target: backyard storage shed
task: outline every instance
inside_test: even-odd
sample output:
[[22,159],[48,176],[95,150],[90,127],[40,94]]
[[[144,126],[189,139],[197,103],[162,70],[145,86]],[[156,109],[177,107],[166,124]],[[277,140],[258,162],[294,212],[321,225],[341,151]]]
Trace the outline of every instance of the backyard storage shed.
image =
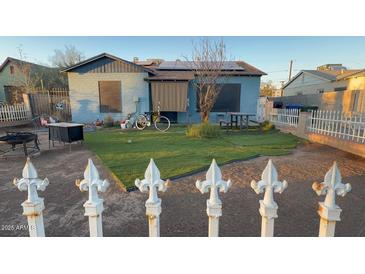
[[[72,115],[74,122],[92,122],[98,119],[102,119],[107,115],[111,115],[115,119],[125,119],[129,113],[140,112],[156,111],[159,105],[161,111],[173,121],[179,123],[196,122],[200,121],[199,108],[197,102],[197,94],[192,81],[196,81],[194,72],[184,61],[163,61],[159,59],[159,63],[147,62],[130,62],[108,54],[103,53],[64,70],[68,74]],[[242,61],[225,62],[220,81],[223,87],[211,114],[210,119],[216,122],[219,115],[228,111],[234,111],[256,113],[256,102],[259,96],[260,78],[265,73]]]

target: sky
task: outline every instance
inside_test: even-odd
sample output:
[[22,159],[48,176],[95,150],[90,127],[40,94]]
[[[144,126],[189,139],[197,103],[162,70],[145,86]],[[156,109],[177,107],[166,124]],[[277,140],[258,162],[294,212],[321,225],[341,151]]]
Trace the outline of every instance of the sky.
[[[263,81],[271,80],[276,85],[288,79],[289,62],[293,59],[293,75],[304,69],[314,69],[320,65],[330,63],[340,63],[350,69],[365,68],[365,37],[324,37],[318,36],[312,37],[296,36],[240,36],[230,37],[225,36],[221,37],[208,37],[213,40],[222,38],[226,46],[227,57],[231,60],[242,60],[266,72],[267,76],[263,77]],[[161,58],[167,60],[181,59],[185,56],[191,56],[193,42],[198,42],[203,37],[167,36],[136,37],[114,36],[105,37],[99,36],[90,37],[82,36],[73,36],[67,37],[55,36],[27,37],[0,37],[0,63],[8,56],[19,58],[18,48],[21,48],[28,61],[38,63],[50,65],[50,58],[54,53],[54,49],[64,49],[65,45],[73,45],[88,58],[104,52],[112,54],[127,60],[133,60],[133,57],[138,57],[140,61],[149,58]]]

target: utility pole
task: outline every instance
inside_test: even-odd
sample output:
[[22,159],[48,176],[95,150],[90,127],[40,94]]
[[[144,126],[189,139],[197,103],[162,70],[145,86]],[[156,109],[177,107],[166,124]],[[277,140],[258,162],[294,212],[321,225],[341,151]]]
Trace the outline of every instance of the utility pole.
[[280,91],[280,95],[282,98],[283,94],[283,89],[285,82],[286,81],[282,80],[280,82],[281,84]]
[[289,74],[288,81],[292,80],[291,79],[292,74],[292,70],[293,60],[290,60],[289,69]]

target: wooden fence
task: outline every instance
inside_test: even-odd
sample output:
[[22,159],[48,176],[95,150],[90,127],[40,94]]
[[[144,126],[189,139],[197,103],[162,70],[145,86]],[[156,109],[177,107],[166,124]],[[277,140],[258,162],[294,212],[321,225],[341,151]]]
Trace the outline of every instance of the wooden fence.
[[10,105],[4,104],[6,105],[0,105],[0,126],[12,126],[24,124],[32,122],[31,121],[31,113],[29,109],[27,108],[25,104],[20,104]]
[[[351,185],[342,183],[341,174],[335,162],[326,174],[322,183],[314,182],[312,188],[317,195],[326,195],[324,202],[319,202],[318,212],[320,220],[319,236],[327,237],[335,235],[336,222],[340,221],[341,208],[336,203],[336,195],[345,196],[351,189]],[[43,219],[44,199],[39,197],[37,191],[44,191],[49,184],[48,178],[43,180],[38,177],[36,169],[28,158],[22,173],[23,179],[14,179],[14,183],[19,190],[28,192],[28,199],[22,203],[23,209],[23,215],[27,216],[30,236],[45,236]],[[282,193],[288,186],[287,181],[278,181],[278,172],[270,159],[262,173],[261,181],[251,181],[251,188],[258,194],[264,193],[264,198],[259,201],[259,212],[262,218],[261,229],[261,237],[274,236],[274,221],[278,216],[278,205],[274,199],[274,193]],[[103,236],[102,215],[104,209],[103,200],[99,198],[98,192],[105,192],[109,185],[108,181],[100,178],[99,173],[93,162],[89,158],[83,180],[76,180],[76,186],[82,191],[89,192],[88,199],[84,204],[85,214],[89,219],[90,236]],[[149,225],[149,236],[160,237],[160,215],[162,211],[162,200],[158,196],[159,191],[166,191],[171,184],[168,180],[164,181],[160,177],[160,172],[152,158],[147,168],[143,179],[136,179],[135,184],[141,192],[148,192],[148,198],[145,204],[147,217]],[[228,192],[232,184],[231,180],[223,181],[221,171],[214,158],[208,170],[204,181],[196,181],[195,186],[202,193],[211,192],[207,204],[207,213],[209,221],[208,234],[211,238],[219,236],[219,220],[223,212],[220,197],[222,192]]]
[[27,97],[28,95],[30,107],[31,108],[33,117],[37,117],[39,116],[46,115],[54,117],[61,121],[72,121],[70,102],[69,95],[69,90],[59,89],[55,90],[43,91],[45,90],[37,91],[32,91],[26,94]]
[[350,114],[338,111],[317,110],[312,112],[311,119],[307,129],[310,131],[319,134],[327,135],[346,140],[348,140],[360,143],[365,143],[365,113],[350,113]]
[[299,109],[281,109],[273,108],[271,112],[269,117],[270,121],[274,124],[279,124],[297,127],[299,118]]

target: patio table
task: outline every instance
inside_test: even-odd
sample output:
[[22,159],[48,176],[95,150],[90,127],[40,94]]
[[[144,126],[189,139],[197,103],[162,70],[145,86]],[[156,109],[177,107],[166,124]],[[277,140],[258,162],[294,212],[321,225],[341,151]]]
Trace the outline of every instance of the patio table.
[[49,134],[49,150],[51,145],[50,144],[52,140],[52,144],[54,147],[54,141],[63,142],[65,145],[65,143],[69,143],[69,149],[71,152],[71,143],[74,142],[81,141],[81,143],[84,139],[83,129],[84,125],[83,124],[71,123],[62,122],[60,123],[52,123],[48,124]]
[[256,114],[249,113],[235,112],[229,112],[228,115],[230,116],[231,128],[232,130],[233,126],[233,123],[235,123],[237,129],[238,125],[238,119],[239,121],[239,125],[240,131],[242,130],[243,122],[244,118],[245,120],[245,125],[247,132],[248,130],[248,128],[249,118],[252,117],[256,116]]

